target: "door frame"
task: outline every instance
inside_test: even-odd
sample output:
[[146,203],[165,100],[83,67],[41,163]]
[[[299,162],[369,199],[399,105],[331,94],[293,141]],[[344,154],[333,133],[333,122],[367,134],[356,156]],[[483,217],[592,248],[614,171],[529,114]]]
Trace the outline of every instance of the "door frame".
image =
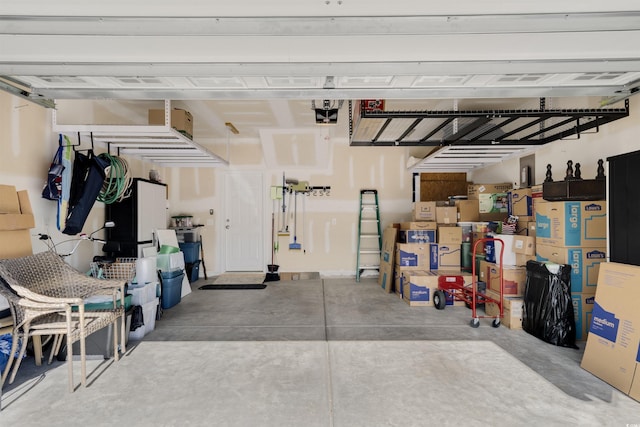
[[[249,272],[262,272],[266,271],[265,256],[265,243],[264,239],[265,233],[265,228],[264,177],[264,172],[253,170],[231,170],[224,173],[223,190],[223,216],[220,222],[220,230],[222,254],[222,267],[223,272],[238,272],[242,271]],[[229,218],[228,197],[233,197],[226,192],[230,180],[240,176],[259,181],[259,193],[256,198],[256,202],[260,204],[257,209],[260,220],[258,222],[259,231],[257,234],[258,241],[256,243],[256,235],[253,235],[252,240],[257,246],[260,266],[256,269],[249,268],[245,270],[229,269],[228,246],[228,237],[226,228],[227,224],[227,218]]]

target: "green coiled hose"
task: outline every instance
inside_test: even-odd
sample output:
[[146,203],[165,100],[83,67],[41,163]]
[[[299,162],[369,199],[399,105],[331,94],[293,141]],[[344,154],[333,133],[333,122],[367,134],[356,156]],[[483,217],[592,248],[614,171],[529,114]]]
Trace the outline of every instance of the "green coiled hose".
[[130,187],[132,182],[132,178],[129,169],[128,164],[125,159],[117,156],[113,156],[107,153],[102,153],[97,156],[110,162],[110,168],[109,166],[101,191],[96,199],[106,204],[110,204],[121,201],[130,195]]

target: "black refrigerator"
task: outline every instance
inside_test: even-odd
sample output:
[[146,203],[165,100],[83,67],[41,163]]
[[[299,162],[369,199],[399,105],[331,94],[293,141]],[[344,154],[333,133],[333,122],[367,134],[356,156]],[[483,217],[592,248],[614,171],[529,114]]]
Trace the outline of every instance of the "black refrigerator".
[[108,229],[107,237],[109,242],[119,243],[120,249],[112,254],[119,257],[143,257],[143,249],[154,246],[158,240],[154,230],[167,229],[167,189],[166,184],[154,182],[140,178],[134,178],[131,187],[131,196],[121,201],[106,206],[106,221],[115,221],[115,227]]

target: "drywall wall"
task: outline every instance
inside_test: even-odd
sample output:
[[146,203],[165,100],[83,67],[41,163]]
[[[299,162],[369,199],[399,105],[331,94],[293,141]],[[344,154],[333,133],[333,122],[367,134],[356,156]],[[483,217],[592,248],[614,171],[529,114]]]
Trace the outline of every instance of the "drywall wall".
[[[328,165],[319,169],[301,167],[294,170],[271,169],[264,163],[260,139],[228,140],[228,158],[232,161],[229,169],[158,168],[153,164],[127,157],[134,176],[147,178],[150,168],[158,169],[163,181],[169,185],[169,215],[192,214],[196,222],[203,224],[205,258],[209,276],[224,271],[224,177],[227,171],[259,171],[263,174],[264,194],[262,220],[265,269],[271,258],[270,228],[272,204],[269,187],[281,185],[282,175],[307,181],[313,186],[331,186],[330,196],[307,196],[305,200],[305,224],[301,231],[303,251],[288,250],[289,237],[280,237],[277,259],[282,271],[318,271],[326,275],[355,274],[359,189],[374,188],[379,191],[382,225],[409,220],[411,206],[412,177],[405,167],[409,152],[403,147],[350,147],[346,136],[334,136],[329,142]],[[50,233],[57,242],[67,238],[55,229],[56,204],[39,197],[51,158],[57,146],[57,136],[51,133],[51,111],[0,91],[0,143],[4,154],[0,159],[0,182],[29,190],[36,217],[33,246],[36,251],[47,249],[36,237],[39,232]],[[555,179],[562,179],[568,159],[581,163],[584,178],[594,175],[597,159],[640,149],[636,134],[640,119],[640,98],[631,98],[631,116],[603,127],[598,134],[584,135],[575,141],[557,141],[536,151],[535,181],[543,182],[547,163],[552,163]],[[517,182],[519,161],[516,157],[493,167],[469,173],[469,179],[475,182]],[[104,206],[97,202],[84,229],[89,232],[101,226],[104,219]],[[104,123],[110,123],[114,117],[111,109],[93,108],[89,122],[96,113]],[[204,141],[226,159],[227,147],[225,141]],[[79,257],[69,260],[78,268],[85,268],[88,261]],[[100,253],[100,247],[93,247],[82,252],[87,256]],[[127,108],[137,112],[136,106],[127,104]],[[136,113],[141,121],[144,113]],[[97,152],[104,151],[104,147],[97,147]],[[69,123],[74,117],[66,117]]]
[[[41,193],[50,164],[58,145],[58,135],[51,132],[52,111],[22,99],[0,91],[0,146],[2,154],[0,158],[0,183],[14,186],[19,190],[26,189],[29,193],[31,203],[34,211],[35,227],[31,230],[33,251],[40,252],[47,250],[47,246],[37,238],[39,233],[50,235],[61,253],[71,251],[75,243],[75,237],[63,234],[57,230],[57,202],[43,199]],[[94,255],[102,254],[101,245],[83,241],[78,250],[71,256],[66,259],[71,265],[80,270],[87,270]],[[104,223],[104,204],[96,201],[86,221],[83,232],[89,233],[101,227]],[[153,165],[134,159],[127,159],[134,176],[148,176],[148,171]],[[96,147],[95,153],[105,152],[104,147]],[[90,144],[87,139],[80,148],[89,148]],[[70,135],[73,141],[77,141],[76,135]]]

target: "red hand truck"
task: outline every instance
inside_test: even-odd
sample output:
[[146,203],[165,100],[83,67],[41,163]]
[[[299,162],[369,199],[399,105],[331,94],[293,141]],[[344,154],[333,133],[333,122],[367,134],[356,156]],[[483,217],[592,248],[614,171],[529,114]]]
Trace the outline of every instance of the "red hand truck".
[[[438,280],[438,288],[434,293],[433,299],[435,307],[441,311],[447,306],[447,300],[459,301],[463,301],[472,309],[472,317],[469,325],[474,328],[479,327],[479,318],[493,318],[492,327],[500,327],[500,320],[503,316],[503,296],[504,292],[503,267],[504,241],[498,238],[488,237],[477,240],[474,244],[472,255],[472,283],[469,285],[465,285],[463,276],[457,275],[448,275],[440,276]],[[499,299],[495,299],[489,296],[484,292],[480,292],[477,288],[476,253],[478,245],[487,241],[500,242],[499,266],[500,276],[500,294]],[[498,304],[500,314],[496,317],[478,315],[477,308],[477,304],[485,304],[488,302]]]

